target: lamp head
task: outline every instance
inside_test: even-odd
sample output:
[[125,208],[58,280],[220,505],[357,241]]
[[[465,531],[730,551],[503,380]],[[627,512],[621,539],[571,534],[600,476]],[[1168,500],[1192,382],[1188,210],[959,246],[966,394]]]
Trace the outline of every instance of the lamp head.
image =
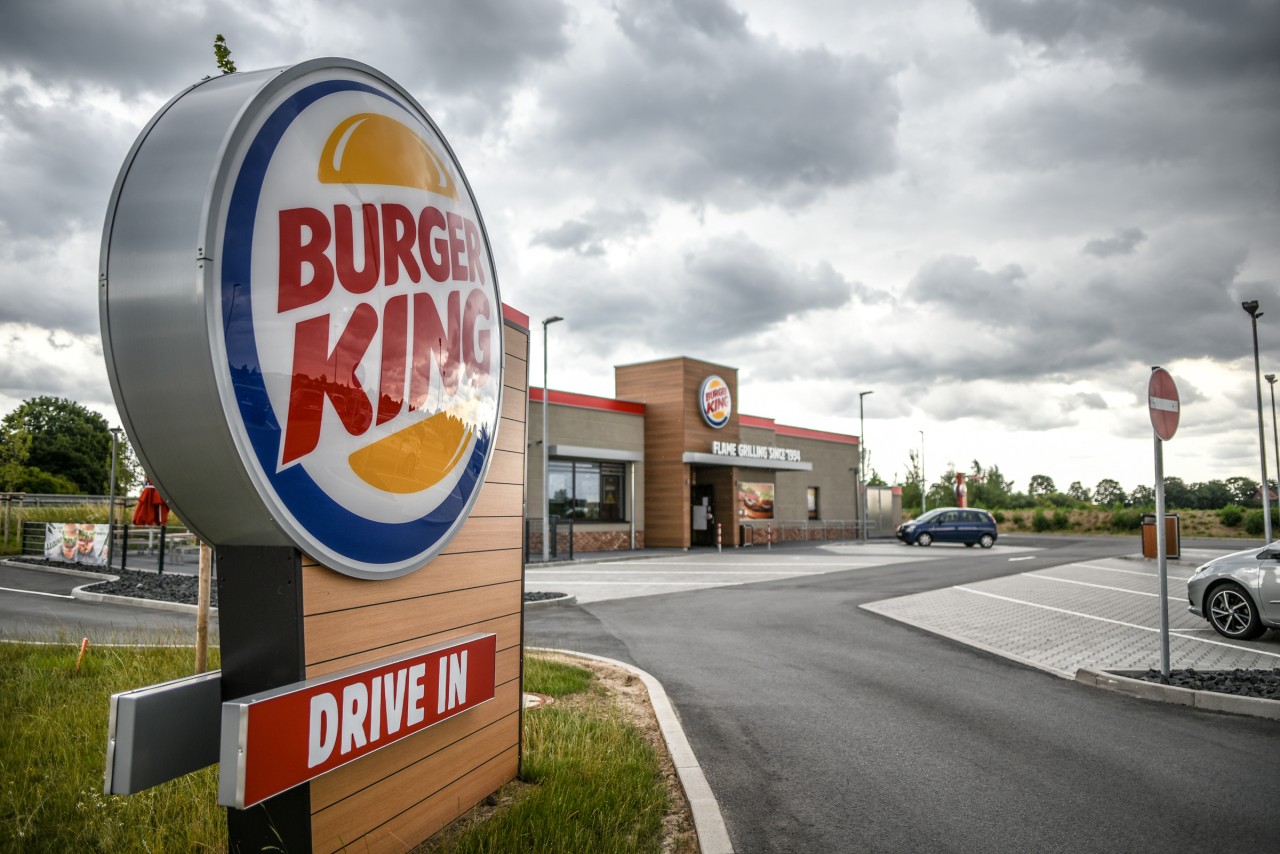
[[543,320],[542,323],[544,327],[552,323],[558,322],[564,320],[564,318],[560,316],[553,316]]
[[1262,316],[1262,312],[1258,312],[1259,304],[1257,300],[1242,301],[1242,307],[1244,311],[1254,318]]
[[1275,384],[1277,378],[1277,374],[1268,374],[1263,376],[1271,385]]

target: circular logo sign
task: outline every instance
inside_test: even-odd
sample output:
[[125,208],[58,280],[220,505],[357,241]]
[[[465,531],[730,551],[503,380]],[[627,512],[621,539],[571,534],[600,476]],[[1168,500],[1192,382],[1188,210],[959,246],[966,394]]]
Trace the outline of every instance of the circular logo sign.
[[728,385],[722,378],[716,375],[708,376],[702,383],[699,392],[699,405],[702,416],[708,425],[716,429],[723,428],[729,421],[732,410],[732,402]]
[[294,546],[330,568],[358,577],[385,578],[417,570],[445,547],[470,513],[487,473],[500,422],[503,355],[502,306],[487,234],[462,170],[432,121],[411,96],[378,71],[350,60],[322,58],[288,68],[226,75],[201,82],[172,99],[143,131],[121,170],[108,212],[99,288],[104,350],[117,407],[149,476],[194,533],[215,546]]
[[330,566],[359,575],[397,574],[415,568],[442,549],[467,515],[481,486],[498,427],[502,356],[502,313],[495,274],[480,216],[452,153],[425,112],[396,88],[373,76],[341,69],[311,71],[281,87],[249,125],[229,174],[217,263],[223,316],[216,335],[223,357],[224,407],[251,474],[279,523],[301,548]]

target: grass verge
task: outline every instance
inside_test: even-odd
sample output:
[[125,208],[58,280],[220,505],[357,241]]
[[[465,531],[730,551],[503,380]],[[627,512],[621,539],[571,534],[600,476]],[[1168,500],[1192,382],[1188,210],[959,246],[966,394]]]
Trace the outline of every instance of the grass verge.
[[[217,769],[213,767],[132,796],[105,796],[102,789],[110,694],[191,674],[193,653],[189,648],[90,647],[77,672],[78,642],[56,644],[0,643],[0,822],[0,852],[110,852],[225,851],[226,813],[216,805]],[[554,698],[552,704],[525,714],[523,771],[520,779],[506,786],[472,814],[422,847],[433,852],[697,851],[696,842],[675,776],[639,684],[628,675],[529,655],[525,664],[526,690]]]
[[0,850],[19,852],[101,851],[105,852],[225,850],[226,832],[225,812],[216,806],[217,768],[210,768],[129,797],[102,794],[110,694],[192,674],[194,652],[189,648],[90,647],[77,672],[78,642],[47,645],[0,643],[0,764]]
[[571,851],[646,852],[694,852],[699,850],[682,794],[642,687],[632,675],[593,663],[590,669],[539,655],[527,655],[525,665],[525,690],[554,697],[553,703],[525,713],[523,766],[520,779],[505,787],[485,804],[422,847],[421,852],[458,852],[462,854],[496,854],[513,851],[555,853]]

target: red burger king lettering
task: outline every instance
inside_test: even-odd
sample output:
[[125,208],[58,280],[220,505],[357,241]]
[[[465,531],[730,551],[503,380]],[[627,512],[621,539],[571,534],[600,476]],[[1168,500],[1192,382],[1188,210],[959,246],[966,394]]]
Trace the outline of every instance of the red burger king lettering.
[[[445,396],[454,396],[464,375],[475,385],[483,384],[493,369],[492,350],[496,311],[483,287],[439,293],[419,289],[357,304],[338,335],[331,335],[332,315],[312,312],[295,321],[291,383],[281,460],[285,466],[314,452],[320,441],[324,400],[330,401],[346,431],[355,437],[425,405],[432,390],[432,365],[437,367]],[[293,208],[279,211],[279,289],[276,313],[284,315],[322,304],[337,285],[352,295],[371,295],[377,287],[406,287],[423,282],[423,271],[431,282],[485,283],[479,227],[469,218],[429,205],[416,216],[403,204],[335,205],[331,216],[315,208]],[[376,411],[357,369],[381,337]]]

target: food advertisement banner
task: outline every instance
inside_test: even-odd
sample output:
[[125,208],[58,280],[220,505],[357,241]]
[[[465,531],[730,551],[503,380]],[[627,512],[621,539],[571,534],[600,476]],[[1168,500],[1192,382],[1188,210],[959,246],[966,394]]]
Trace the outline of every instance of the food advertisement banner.
[[775,487],[773,483],[761,483],[739,482],[738,486],[739,502],[739,516],[751,519],[773,519],[774,491]]
[[107,564],[109,530],[106,524],[64,522],[46,524],[45,555],[48,559],[99,566]]

